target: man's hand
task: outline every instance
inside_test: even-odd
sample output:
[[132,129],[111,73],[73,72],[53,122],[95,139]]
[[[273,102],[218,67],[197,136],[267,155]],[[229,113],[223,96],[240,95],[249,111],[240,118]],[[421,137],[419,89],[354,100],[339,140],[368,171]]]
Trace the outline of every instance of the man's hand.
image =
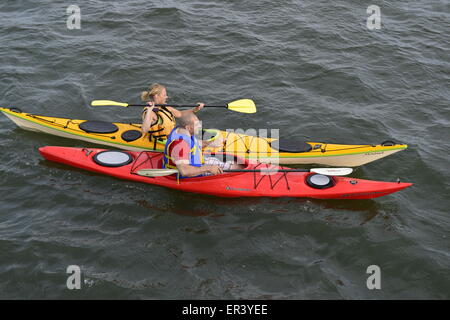
[[223,173],[223,172],[222,168],[219,167],[215,165],[207,165],[209,166],[204,166],[204,168],[208,170],[206,171],[210,173],[213,175],[215,175]]

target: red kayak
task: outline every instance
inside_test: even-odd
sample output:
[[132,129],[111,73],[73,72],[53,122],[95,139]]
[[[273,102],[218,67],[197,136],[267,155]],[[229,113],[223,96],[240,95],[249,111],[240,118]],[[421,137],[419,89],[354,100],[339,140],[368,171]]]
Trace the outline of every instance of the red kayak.
[[[335,176],[329,176],[308,172],[278,172],[270,174],[258,172],[258,170],[274,169],[267,164],[247,162],[248,160],[240,159],[246,166],[246,170],[255,170],[251,172],[231,172],[218,175],[178,179],[176,174],[166,176],[152,177],[139,175],[138,172],[143,169],[161,169],[163,153],[145,151],[141,152],[107,150],[103,149],[60,147],[47,146],[38,149],[45,159],[65,164],[90,171],[111,176],[122,179],[152,184],[189,192],[225,197],[305,197],[321,199],[363,199],[374,198],[393,193],[411,186],[411,183],[389,182],[382,182]],[[285,167],[276,167],[280,169],[290,169]]]

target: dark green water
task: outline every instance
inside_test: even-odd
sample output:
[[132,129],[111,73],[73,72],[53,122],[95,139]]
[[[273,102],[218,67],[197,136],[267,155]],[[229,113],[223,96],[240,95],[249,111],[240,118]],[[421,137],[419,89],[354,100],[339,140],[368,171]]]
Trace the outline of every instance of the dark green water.
[[[302,199],[226,199],[188,194],[153,186],[121,181],[42,161],[36,148],[47,145],[82,146],[86,143],[24,131],[1,115],[0,140],[0,299],[87,298],[136,299],[450,299],[449,200],[450,109],[449,6],[447,1],[336,1],[332,2],[300,1],[81,1],[81,30],[67,30],[67,1],[0,1],[0,106],[16,106],[27,112],[66,117],[115,121],[138,121],[139,109],[89,108],[90,101],[99,98],[138,103],[139,92],[155,81],[165,84],[173,103],[218,103],[251,97],[259,107],[256,115],[204,109],[200,115],[206,127],[231,128],[279,128],[282,136],[334,143],[365,144],[391,139],[409,144],[407,150],[357,169],[353,177],[391,181],[398,178],[415,183],[411,188],[382,198],[362,201],[318,201]],[[80,291],[66,289],[66,267],[80,265],[84,282]],[[373,3],[381,8],[381,30],[368,30],[366,8]],[[368,290],[366,285],[368,265],[381,267],[381,290]]]

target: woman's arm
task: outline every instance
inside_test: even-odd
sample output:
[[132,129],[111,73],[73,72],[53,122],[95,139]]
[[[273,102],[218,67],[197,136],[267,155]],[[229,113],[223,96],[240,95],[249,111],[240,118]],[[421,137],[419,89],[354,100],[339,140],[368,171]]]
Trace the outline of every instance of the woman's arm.
[[183,114],[188,113],[196,113],[201,110],[204,106],[204,103],[198,103],[198,106],[189,110],[184,110],[180,111],[175,109],[171,107],[167,107],[168,110],[173,114],[175,118],[180,118]]
[[153,124],[157,121],[157,115],[153,112],[151,107],[145,107],[142,117],[142,123],[141,130],[143,134],[149,133],[148,132]]
[[171,107],[167,107],[168,110],[172,113],[175,118],[180,118],[182,115],[181,111],[178,110]]

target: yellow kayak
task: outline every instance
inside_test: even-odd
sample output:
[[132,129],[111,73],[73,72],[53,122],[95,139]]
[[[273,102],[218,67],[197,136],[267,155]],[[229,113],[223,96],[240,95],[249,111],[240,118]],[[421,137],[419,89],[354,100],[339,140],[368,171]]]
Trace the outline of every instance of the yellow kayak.
[[[282,139],[264,138],[236,132],[230,132],[212,129],[206,129],[206,133],[212,141],[222,136],[223,143],[215,147],[204,148],[204,152],[208,153],[217,152],[224,152],[259,161],[283,164],[315,164],[350,167],[360,166],[387,156],[407,148],[406,144],[400,144],[390,141],[375,145],[351,145],[296,141],[291,139]],[[35,115],[23,112],[16,108],[0,108],[2,112],[18,126],[27,130],[42,132],[62,137],[86,141],[92,143],[133,151],[143,151],[148,150],[164,152],[165,140],[155,139],[150,134],[142,135],[140,123],[123,123],[82,120]]]

